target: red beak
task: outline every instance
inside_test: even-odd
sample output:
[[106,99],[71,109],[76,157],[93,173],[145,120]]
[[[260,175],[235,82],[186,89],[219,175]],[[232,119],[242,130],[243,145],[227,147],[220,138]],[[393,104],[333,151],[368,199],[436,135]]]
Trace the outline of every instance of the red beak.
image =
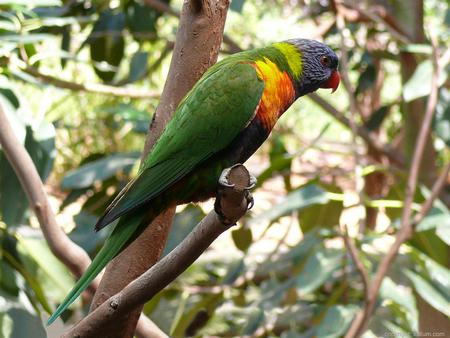
[[334,71],[333,71],[328,81],[324,83],[321,87],[322,88],[330,88],[332,89],[332,93],[335,92],[339,85],[340,81],[340,75],[338,71],[336,70]]

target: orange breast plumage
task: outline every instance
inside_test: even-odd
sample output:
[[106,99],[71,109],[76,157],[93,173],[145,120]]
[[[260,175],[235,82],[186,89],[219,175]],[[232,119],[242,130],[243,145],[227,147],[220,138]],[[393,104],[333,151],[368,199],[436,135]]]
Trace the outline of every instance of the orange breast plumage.
[[258,77],[265,82],[265,88],[255,116],[260,119],[266,129],[271,130],[274,126],[278,119],[295,100],[295,90],[291,79],[286,71],[281,71],[276,64],[267,58],[257,61],[252,65],[256,70]]

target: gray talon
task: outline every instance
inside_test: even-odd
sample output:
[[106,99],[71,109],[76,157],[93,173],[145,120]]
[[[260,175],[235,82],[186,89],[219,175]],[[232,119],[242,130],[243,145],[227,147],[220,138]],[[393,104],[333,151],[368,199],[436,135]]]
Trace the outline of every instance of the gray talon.
[[230,184],[228,183],[228,179],[227,177],[231,169],[232,168],[227,168],[223,170],[220,176],[218,181],[221,186],[232,188],[236,185],[234,184]]
[[253,189],[256,185],[257,184],[257,180],[255,176],[251,175],[250,174],[250,180],[249,185],[250,186],[246,187],[246,191],[247,190]]
[[246,195],[247,203],[248,203],[247,210],[249,210],[253,208],[254,204],[254,199],[253,197],[249,192],[247,196]]

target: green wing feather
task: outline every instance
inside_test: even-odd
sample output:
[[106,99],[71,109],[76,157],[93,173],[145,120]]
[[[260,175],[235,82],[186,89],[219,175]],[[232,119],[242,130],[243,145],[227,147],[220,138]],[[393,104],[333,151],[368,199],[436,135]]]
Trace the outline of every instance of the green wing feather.
[[[253,67],[247,63],[241,63],[241,57],[238,63],[222,62],[212,67],[190,92],[180,104],[173,118],[164,131],[151,153],[145,161],[138,177],[125,188],[113,202],[97,224],[100,228],[155,197],[162,191],[193,170],[196,165],[227,146],[248,124],[253,118],[264,88],[264,83],[259,80]],[[139,231],[144,216],[140,211],[129,216],[121,217],[114,230],[88,268],[48,321],[49,325],[73,303],[103,269]]]
[[[115,228],[104,244],[102,248],[95,257],[91,264],[72,289],[60,305],[47,321],[47,325],[53,323],[60,314],[68,308],[89,285],[108,263],[113,258],[121,251],[124,246],[134,234],[137,230],[141,223],[142,215],[137,214],[119,221]],[[126,223],[126,226],[124,226],[120,223]]]
[[257,76],[253,67],[247,63],[220,63],[212,67],[194,87],[180,104],[172,119],[167,126],[151,153],[145,160],[139,175],[111,205],[97,223],[96,230],[100,229],[119,217],[146,203],[170,186],[192,171],[198,164],[206,160],[212,155],[225,148],[248,124],[253,118],[264,89],[264,84]]

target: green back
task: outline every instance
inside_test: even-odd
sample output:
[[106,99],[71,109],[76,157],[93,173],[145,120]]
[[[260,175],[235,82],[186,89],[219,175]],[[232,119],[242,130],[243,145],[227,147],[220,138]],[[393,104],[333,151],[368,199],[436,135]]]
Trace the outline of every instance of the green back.
[[139,175],[111,205],[97,224],[97,228],[101,228],[115,219],[150,200],[193,170],[195,166],[204,161],[227,146],[250,122],[254,116],[264,88],[264,83],[257,77],[256,72],[250,64],[241,62],[250,61],[249,55],[241,55],[235,58],[231,57],[211,67],[187,95],[177,109],[172,120],[168,124],[152,151],[144,161]]

